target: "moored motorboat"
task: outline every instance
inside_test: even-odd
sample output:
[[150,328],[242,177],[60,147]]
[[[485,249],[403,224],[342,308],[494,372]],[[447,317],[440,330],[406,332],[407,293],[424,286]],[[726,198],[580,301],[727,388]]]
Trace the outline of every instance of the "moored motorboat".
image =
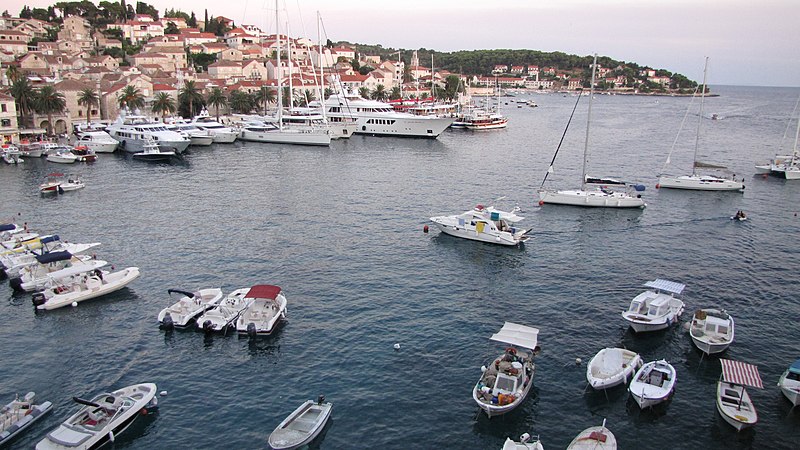
[[60,186],[62,182],[61,176],[63,178],[63,173],[50,173],[47,177],[46,181],[39,185],[39,190],[41,194],[58,194],[63,192]]
[[193,118],[191,124],[201,130],[207,131],[211,134],[214,143],[232,143],[237,139],[238,134],[235,130],[220,123],[215,120],[209,115],[207,110],[203,109],[199,115]]
[[78,255],[102,244],[98,242],[92,243],[77,243],[61,242],[59,235],[50,235],[39,238],[40,248],[20,253],[13,253],[6,255],[0,255],[0,268],[10,277],[18,277],[23,267],[34,265],[40,263],[35,257],[51,253],[61,252],[65,251],[73,255]]
[[745,386],[763,389],[763,384],[759,374],[757,366],[733,360],[720,359],[722,370],[721,379],[717,383],[716,405],[718,411],[725,421],[738,430],[753,426],[757,423],[758,419],[756,408],[752,403],[746,390]]
[[333,405],[329,402],[324,402],[325,396],[319,396],[316,402],[312,400],[307,400],[278,425],[268,438],[268,444],[274,450],[289,450],[301,447],[310,443],[320,434],[331,415]]
[[8,280],[12,289],[29,292],[45,288],[48,282],[73,276],[101,268],[108,263],[103,260],[97,260],[87,255],[73,255],[65,250],[60,252],[52,252],[41,255],[34,256],[39,264],[25,267],[20,270],[20,277]]
[[73,401],[82,405],[79,410],[50,433],[36,445],[36,450],[62,450],[67,449],[80,450],[95,449],[115,440],[116,436],[123,432],[134,422],[136,418],[147,413],[147,409],[154,408],[158,405],[156,396],[157,386],[153,383],[143,383],[129,386],[116,390],[110,393],[103,393],[95,396],[90,400],[73,397]]
[[41,145],[37,142],[32,143],[26,140],[22,140],[17,147],[23,157],[38,158],[43,157],[44,150]]
[[253,301],[245,296],[252,288],[242,288],[234,291],[229,294],[217,305],[201,314],[196,320],[198,328],[207,333],[223,331],[221,332],[226,332],[229,326],[234,326],[236,320],[244,309]]
[[602,425],[588,428],[584,430],[577,436],[573,439],[567,448],[569,450],[579,450],[583,449],[590,450],[615,450],[617,447],[616,439],[612,432],[605,426],[606,422],[604,418]]
[[720,353],[727,349],[733,341],[735,336],[734,323],[734,318],[723,309],[707,308],[695,311],[690,328],[690,334],[692,341],[697,348],[709,355]]
[[7,444],[13,439],[52,409],[52,403],[48,401],[43,402],[39,404],[34,404],[35,392],[28,392],[21,400],[17,395],[14,400],[4,406],[0,412],[0,446]]
[[253,300],[248,307],[238,316],[236,323],[236,329],[241,334],[247,334],[251,336],[262,335],[269,335],[274,331],[279,322],[285,318],[287,307],[287,300],[280,287],[271,285],[257,285],[252,287],[245,297]]
[[20,150],[16,146],[9,144],[3,144],[0,148],[0,156],[6,163],[11,164],[18,164],[24,162]]
[[141,271],[136,267],[130,267],[110,273],[100,271],[99,269],[76,279],[72,278],[58,279],[56,285],[33,296],[33,302],[38,310],[50,310],[70,305],[74,305],[80,302],[102,296],[120,290],[139,277]]
[[798,359],[782,374],[777,385],[783,394],[792,404],[794,406],[800,405],[800,359]]
[[77,162],[95,162],[97,158],[96,153],[86,145],[78,145],[71,149],[72,153],[77,156]]
[[176,293],[183,294],[177,302],[170,306],[161,310],[158,316],[158,320],[161,326],[167,329],[174,328],[183,328],[189,325],[198,316],[207,310],[219,304],[223,297],[222,289],[217,288],[205,288],[193,293],[176,289],[168,289],[169,294]]
[[644,332],[662,330],[677,322],[684,309],[684,303],[679,297],[685,288],[684,284],[662,279],[645,282],[647,290],[639,294],[632,300],[628,310],[622,313],[622,317],[628,322],[635,332]]
[[491,206],[487,208],[482,205],[478,205],[473,209],[458,215],[430,217],[430,220],[444,233],[449,235],[467,239],[510,246],[517,245],[528,240],[531,229],[517,228],[516,224],[525,218],[515,214],[521,210],[516,207],[509,212],[501,211]]
[[535,369],[533,358],[538,351],[538,329],[509,322],[505,322],[501,330],[489,339],[510,345],[503,354],[496,358],[488,365],[481,368],[482,374],[473,389],[472,398],[484,412],[490,417],[506,414],[520,405],[526,398],[532,386]]
[[67,192],[76,190],[81,189],[85,187],[85,183],[82,181],[78,175],[71,174],[67,176],[66,180],[61,182],[60,187],[63,192]]
[[672,394],[676,381],[676,371],[674,367],[664,360],[647,362],[636,372],[629,386],[629,391],[640,408],[644,409],[666,401]]
[[63,147],[65,148],[60,148],[53,152],[48,153],[46,159],[51,162],[65,164],[70,164],[74,163],[78,160],[78,156],[72,153],[70,149]]
[[155,141],[148,139],[142,145],[142,151],[133,154],[132,157],[135,159],[149,161],[168,161],[176,155],[174,151],[162,149]]
[[627,349],[611,347],[600,350],[590,361],[587,367],[586,377],[591,387],[598,390],[610,388],[621,384],[625,384],[635,371],[643,363],[640,355]]
[[76,146],[84,146],[96,153],[113,153],[120,143],[104,130],[95,129],[93,130],[81,131],[77,133],[79,138],[76,141]]
[[544,448],[540,441],[538,436],[534,437],[527,433],[520,436],[520,441],[514,441],[510,438],[506,438],[506,440],[501,450],[544,450]]

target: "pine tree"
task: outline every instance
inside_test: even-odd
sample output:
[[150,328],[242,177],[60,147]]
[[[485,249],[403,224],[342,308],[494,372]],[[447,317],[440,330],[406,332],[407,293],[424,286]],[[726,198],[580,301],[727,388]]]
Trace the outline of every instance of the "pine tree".
[[125,0],[121,0],[121,5],[123,12],[123,23],[126,23],[127,21],[127,8]]
[[207,9],[205,9],[205,15],[204,26],[203,31],[208,32],[209,22]]

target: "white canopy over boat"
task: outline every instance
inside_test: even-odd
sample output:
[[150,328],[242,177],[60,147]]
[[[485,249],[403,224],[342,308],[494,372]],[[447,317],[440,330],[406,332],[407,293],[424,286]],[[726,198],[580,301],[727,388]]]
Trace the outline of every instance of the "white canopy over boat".
[[509,322],[506,322],[499,332],[492,335],[490,339],[496,341],[513,345],[515,345],[532,350],[536,348],[537,344],[539,329]]
[[684,284],[663,279],[658,279],[646,282],[643,286],[663,291],[664,291],[679,295],[682,293],[686,286]]

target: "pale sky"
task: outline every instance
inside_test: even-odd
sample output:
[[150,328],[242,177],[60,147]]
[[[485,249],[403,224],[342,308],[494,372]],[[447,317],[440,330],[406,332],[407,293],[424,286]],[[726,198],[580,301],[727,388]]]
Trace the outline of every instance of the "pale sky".
[[[562,52],[581,55],[597,54],[683,74],[699,82],[702,78],[704,57],[710,57],[708,83],[775,86],[800,86],[800,0],[455,0],[280,0],[281,8],[289,13],[290,35],[316,38],[316,11],[320,12],[329,39],[407,49],[424,48],[442,51],[507,48]],[[256,24],[266,31],[274,31],[274,0],[153,0],[148,2],[162,13],[168,7],[194,13],[202,21],[206,7],[210,15],[227,17],[239,24]],[[45,7],[56,2],[47,0],[5,0],[2,7],[17,16],[23,5]],[[134,6],[136,0],[126,0]]]

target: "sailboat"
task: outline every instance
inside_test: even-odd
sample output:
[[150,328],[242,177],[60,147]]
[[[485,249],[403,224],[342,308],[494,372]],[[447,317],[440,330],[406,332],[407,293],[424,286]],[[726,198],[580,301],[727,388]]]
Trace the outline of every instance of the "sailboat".
[[[588,153],[589,134],[597,63],[597,57],[595,53],[592,68],[592,74],[590,92],[590,101],[588,110],[582,174],[582,184],[580,189],[566,190],[560,190],[544,189],[543,187],[548,175],[553,172],[553,164],[558,153],[557,149],[542,183],[542,187],[539,191],[540,205],[547,203],[552,204],[592,207],[623,208],[643,208],[647,205],[638,193],[644,190],[644,186],[638,184],[634,185],[618,182],[599,185],[595,187],[587,186],[603,179],[587,177],[586,172],[586,165]],[[612,189],[618,186],[624,187],[625,191]],[[634,189],[638,194],[633,195],[627,191]],[[578,96],[575,107],[579,101],[581,96]]]
[[[703,119],[703,109],[705,93],[707,86],[706,82],[707,76],[708,58],[706,58],[701,93],[701,98],[697,131],[695,142],[694,156],[692,173],[689,175],[681,175],[677,176],[661,174],[656,188],[668,188],[692,190],[715,191],[743,191],[745,187],[743,183],[731,178],[725,178],[712,175],[702,175],[697,173],[697,167],[703,167],[717,169],[725,169],[725,166],[719,166],[702,163],[697,160],[701,127]],[[670,161],[671,151],[664,166],[666,167]]]
[[777,156],[770,164],[770,173],[779,176],[781,176],[788,180],[800,179],[800,154],[798,151],[798,138],[800,138],[800,118],[799,116],[796,131],[792,157],[779,160]]

